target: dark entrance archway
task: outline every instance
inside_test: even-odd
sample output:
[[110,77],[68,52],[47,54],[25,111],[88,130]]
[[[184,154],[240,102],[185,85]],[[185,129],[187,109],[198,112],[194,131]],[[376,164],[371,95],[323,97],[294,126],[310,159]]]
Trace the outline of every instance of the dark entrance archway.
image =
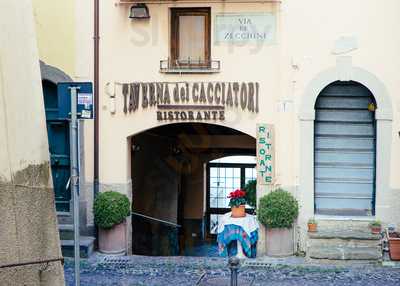
[[131,137],[132,150],[131,163],[133,196],[132,237],[133,241],[132,246],[134,254],[150,255],[199,255],[206,256],[216,254],[216,247],[208,249],[203,245],[212,244],[216,240],[210,233],[207,201],[207,163],[214,159],[234,155],[255,155],[255,138],[233,129],[217,125],[200,123],[177,123],[154,128]]

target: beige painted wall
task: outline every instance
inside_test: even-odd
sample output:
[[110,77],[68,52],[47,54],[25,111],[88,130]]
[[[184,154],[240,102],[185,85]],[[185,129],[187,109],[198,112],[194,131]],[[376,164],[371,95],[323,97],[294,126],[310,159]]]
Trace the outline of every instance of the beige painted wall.
[[47,0],[32,0],[36,30],[37,32],[37,40],[39,52],[39,58],[47,64],[56,67],[60,69],[72,77],[75,75],[75,1]]
[[[11,1],[0,2],[0,72],[0,209],[2,216],[0,223],[0,265],[59,258],[61,254],[57,225],[50,169],[44,108],[39,66],[39,62],[31,0]],[[48,271],[41,272],[41,265],[32,265],[15,268],[5,268],[0,270],[0,282],[5,285],[64,285],[64,276],[61,262],[54,262],[49,264]]]

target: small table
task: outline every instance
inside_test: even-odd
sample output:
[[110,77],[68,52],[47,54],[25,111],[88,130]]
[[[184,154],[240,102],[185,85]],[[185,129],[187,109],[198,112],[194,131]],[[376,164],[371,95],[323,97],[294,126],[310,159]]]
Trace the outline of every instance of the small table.
[[259,225],[255,216],[247,214],[245,217],[235,218],[231,216],[231,212],[230,212],[223,215],[219,221],[217,233],[218,234],[217,238],[220,257],[221,256],[225,257],[230,256],[236,256],[240,258],[246,258],[244,257],[255,258],[256,256],[256,247],[258,239],[258,233]]

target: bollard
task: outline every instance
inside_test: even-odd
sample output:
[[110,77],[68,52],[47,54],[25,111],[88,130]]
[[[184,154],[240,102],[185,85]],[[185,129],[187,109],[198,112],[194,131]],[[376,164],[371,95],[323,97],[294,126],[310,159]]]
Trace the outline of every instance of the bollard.
[[236,257],[230,257],[228,261],[228,264],[231,271],[231,286],[238,286],[238,270],[240,266],[240,259]]

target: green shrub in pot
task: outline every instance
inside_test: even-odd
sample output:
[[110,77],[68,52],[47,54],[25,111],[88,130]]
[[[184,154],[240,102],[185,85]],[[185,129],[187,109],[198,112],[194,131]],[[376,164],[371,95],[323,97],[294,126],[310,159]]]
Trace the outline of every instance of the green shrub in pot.
[[123,222],[130,213],[130,203],[128,198],[126,195],[113,191],[106,191],[98,194],[95,200],[93,209],[94,213],[94,219],[97,226],[104,229],[108,229],[113,227],[113,226]]
[[260,222],[265,225],[269,228],[291,228],[298,215],[299,209],[298,203],[296,199],[288,192],[282,189],[278,189],[266,195],[261,198],[258,208],[257,215]]

